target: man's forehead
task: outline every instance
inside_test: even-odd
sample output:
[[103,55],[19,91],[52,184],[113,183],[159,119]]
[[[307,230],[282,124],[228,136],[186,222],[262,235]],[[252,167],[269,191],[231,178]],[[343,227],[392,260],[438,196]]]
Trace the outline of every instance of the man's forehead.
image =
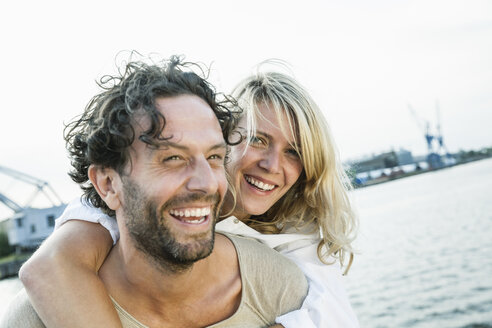
[[[204,100],[197,96],[187,94],[169,97],[158,97],[155,101],[155,107],[164,119],[165,124],[164,128],[167,128],[187,122],[194,117],[208,118],[217,123],[220,129],[220,124],[218,119],[211,107]],[[151,125],[151,115],[146,110],[143,109],[136,111],[133,119],[136,127],[146,131]]]
[[[165,147],[171,146],[175,147],[181,144],[193,142],[208,145],[212,145],[225,144],[221,127],[217,118],[211,107],[202,99],[197,96],[191,95],[182,95],[173,97],[163,97],[157,98],[155,102],[156,108],[164,119],[159,124],[165,123],[158,140],[153,140]],[[151,115],[147,115],[142,110],[141,113],[135,117],[137,131],[137,135],[140,135],[150,128],[152,124]]]
[[163,114],[173,115],[178,113],[185,108],[194,109],[194,110],[203,109],[208,109],[212,115],[214,115],[211,107],[205,100],[198,96],[189,94],[184,94],[180,95],[167,97],[157,97],[155,101],[155,105],[158,110]]

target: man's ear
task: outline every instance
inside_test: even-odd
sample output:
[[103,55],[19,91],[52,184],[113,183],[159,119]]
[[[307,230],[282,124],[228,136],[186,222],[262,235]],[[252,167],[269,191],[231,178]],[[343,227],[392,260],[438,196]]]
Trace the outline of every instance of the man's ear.
[[118,186],[120,181],[119,175],[114,169],[110,168],[103,168],[97,165],[91,164],[88,170],[88,176],[92,184],[102,199],[107,205],[110,209],[115,210],[121,205],[119,197],[120,195]]

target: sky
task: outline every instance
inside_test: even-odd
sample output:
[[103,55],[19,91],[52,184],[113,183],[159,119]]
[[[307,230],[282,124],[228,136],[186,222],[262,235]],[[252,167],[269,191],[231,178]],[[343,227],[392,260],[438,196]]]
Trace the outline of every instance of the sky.
[[[436,103],[439,107],[443,134],[448,150],[477,149],[492,145],[492,2],[476,0],[455,1],[451,0],[293,1],[286,0],[130,1],[26,1],[0,3],[0,60],[2,64],[0,76],[0,164],[47,181],[65,202],[79,195],[79,188],[65,175],[70,167],[62,139],[63,125],[82,112],[87,103],[98,91],[95,81],[103,75],[115,71],[115,59],[121,51],[136,50],[143,54],[158,54],[165,57],[175,54],[185,55],[186,59],[212,65],[211,80],[219,91],[229,92],[239,80],[252,73],[257,64],[269,58],[276,58],[286,61],[292,74],[306,87],[323,111],[330,125],[342,158],[346,160],[402,147],[418,155],[427,152],[423,134],[409,110],[409,103],[422,121],[436,122]],[[0,191],[21,204],[26,201],[29,186],[0,174]]]

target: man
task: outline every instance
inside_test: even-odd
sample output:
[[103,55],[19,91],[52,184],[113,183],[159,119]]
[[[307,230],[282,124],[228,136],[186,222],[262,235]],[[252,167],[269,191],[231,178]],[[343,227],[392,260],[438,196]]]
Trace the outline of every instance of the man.
[[[69,125],[66,137],[74,168],[70,176],[83,187],[86,199],[109,214],[116,215],[121,238],[100,268],[99,275],[111,297],[124,327],[265,327],[273,324],[276,316],[300,307],[308,288],[303,275],[295,265],[267,247],[249,239],[214,233],[214,227],[227,187],[224,167],[234,116],[224,104],[217,101],[215,92],[207,82],[181,64],[178,58],[173,58],[162,66],[133,62],[128,64],[123,76],[104,80],[111,86],[103,85],[104,91],[92,99],[81,118]],[[7,313],[2,327],[43,327],[41,322],[27,301],[25,294],[21,294]]]

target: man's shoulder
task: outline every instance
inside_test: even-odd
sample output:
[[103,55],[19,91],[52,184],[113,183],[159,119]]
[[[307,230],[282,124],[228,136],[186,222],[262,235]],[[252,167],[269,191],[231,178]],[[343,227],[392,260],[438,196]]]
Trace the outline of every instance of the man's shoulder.
[[[272,267],[277,267],[282,270],[285,270],[299,277],[304,277],[302,272],[295,263],[277,251],[266,245],[251,237],[238,236],[236,235],[227,233],[226,236],[232,241],[236,248],[240,262],[240,264],[248,265],[248,269],[258,270],[263,268],[258,268],[258,264],[262,263],[265,265],[264,269]],[[256,264],[250,268],[249,264]]]
[[243,284],[243,297],[245,297],[252,307],[262,309],[262,313],[273,313],[277,316],[291,311],[300,308],[308,290],[308,284],[304,275],[295,263],[276,251],[252,238],[243,237],[227,234],[227,235],[235,245],[238,255]]
[[10,303],[3,317],[0,321],[0,328],[16,328],[20,327],[33,328],[45,328],[45,326],[40,319],[31,304],[26,292],[23,288]]

